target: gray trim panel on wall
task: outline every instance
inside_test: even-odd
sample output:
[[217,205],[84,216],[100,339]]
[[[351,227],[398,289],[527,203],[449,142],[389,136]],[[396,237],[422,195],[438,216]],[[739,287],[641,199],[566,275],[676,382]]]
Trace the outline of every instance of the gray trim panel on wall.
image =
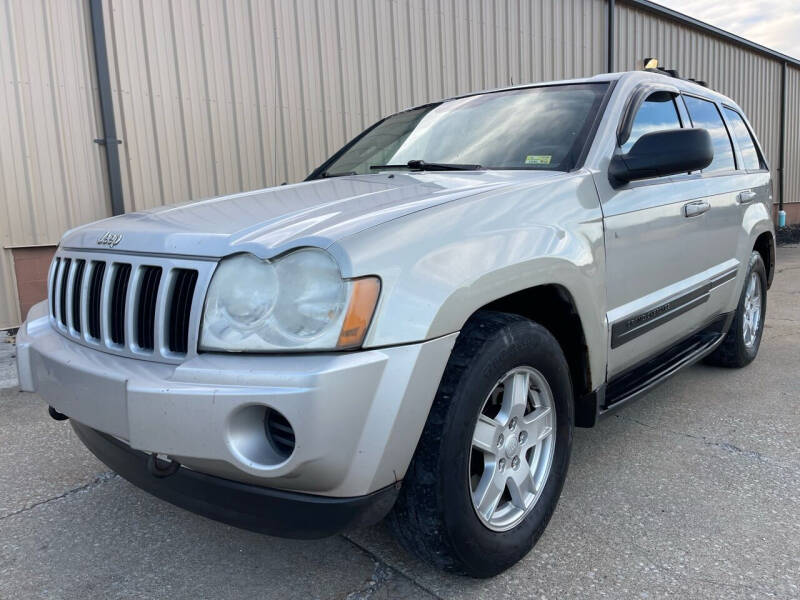
[[788,98],[787,85],[787,76],[788,66],[785,60],[782,65],[781,84],[780,126],[779,149],[779,165],[778,170],[779,176],[778,180],[779,200],[779,210],[783,210],[784,206],[786,175],[785,171],[786,161],[786,133],[787,123],[786,114]]
[[101,118],[103,129],[103,137],[93,141],[105,147],[111,206],[113,215],[119,215],[125,213],[122,191],[122,186],[119,151],[118,146],[122,141],[117,139],[108,60],[103,13],[102,0],[90,0],[90,9],[94,55],[98,86]]
[[615,56],[614,52],[615,44],[615,21],[614,17],[615,13],[615,0],[607,0],[607,72],[611,73],[615,71]]

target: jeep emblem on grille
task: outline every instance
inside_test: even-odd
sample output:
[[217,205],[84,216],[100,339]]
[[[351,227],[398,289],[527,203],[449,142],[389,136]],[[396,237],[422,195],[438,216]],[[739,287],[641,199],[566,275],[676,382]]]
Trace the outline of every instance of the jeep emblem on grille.
[[121,233],[109,232],[105,232],[98,237],[96,243],[101,246],[113,247],[117,245],[121,242],[123,236]]

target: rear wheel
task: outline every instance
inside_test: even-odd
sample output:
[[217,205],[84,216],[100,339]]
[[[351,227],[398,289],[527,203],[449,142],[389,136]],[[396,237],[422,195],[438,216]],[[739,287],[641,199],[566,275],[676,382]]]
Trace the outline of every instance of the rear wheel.
[[545,328],[519,316],[488,311],[479,313],[462,328],[421,438],[389,522],[404,546],[426,561],[448,570],[478,577],[494,576],[520,560],[538,540],[555,508],[566,475],[572,439],[573,415],[572,393],[567,363],[559,344]]
[[753,251],[750,258],[743,287],[733,322],[724,340],[706,360],[707,363],[728,368],[741,368],[753,361],[758,352],[762,336],[766,312],[767,288],[766,269],[760,253]]

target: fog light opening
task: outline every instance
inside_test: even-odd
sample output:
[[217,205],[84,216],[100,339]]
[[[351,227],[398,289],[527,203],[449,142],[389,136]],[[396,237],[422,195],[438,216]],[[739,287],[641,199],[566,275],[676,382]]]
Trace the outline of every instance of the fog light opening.
[[288,458],[292,453],[295,447],[295,434],[291,425],[285,417],[279,412],[274,409],[267,408],[264,420],[264,425],[267,438],[274,451],[284,459]]
[[294,450],[295,436],[294,430],[281,413],[263,405],[247,405],[236,409],[229,417],[227,436],[228,445],[238,459],[253,468],[260,469],[276,466],[286,461]]

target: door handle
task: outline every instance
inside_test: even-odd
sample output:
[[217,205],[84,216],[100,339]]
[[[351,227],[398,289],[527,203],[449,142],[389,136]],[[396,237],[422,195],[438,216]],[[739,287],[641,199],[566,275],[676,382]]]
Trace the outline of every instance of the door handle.
[[694,201],[696,202],[691,202],[684,205],[684,216],[688,218],[701,215],[709,210],[711,206],[709,202],[705,201]]
[[746,190],[739,193],[737,197],[738,204],[745,204],[750,202],[758,195],[754,191],[750,190]]

